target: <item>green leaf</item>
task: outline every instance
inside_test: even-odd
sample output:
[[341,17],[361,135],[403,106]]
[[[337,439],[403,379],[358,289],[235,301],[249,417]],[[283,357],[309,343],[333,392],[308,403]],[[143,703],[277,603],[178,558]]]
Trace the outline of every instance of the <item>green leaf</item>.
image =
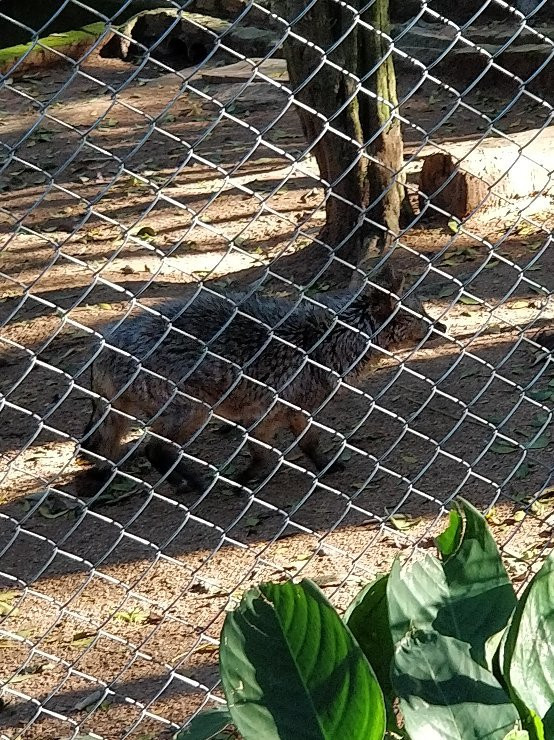
[[16,599],[21,596],[20,592],[14,591],[4,591],[0,593],[0,618],[9,614],[16,616],[17,610],[15,604]]
[[515,452],[519,449],[517,445],[510,444],[509,442],[501,440],[502,441],[495,442],[490,446],[490,451],[496,454],[510,454]]
[[486,665],[487,669],[499,678],[501,674],[497,674],[498,668],[498,661],[497,657],[502,639],[505,633],[506,628],[488,638],[485,644],[485,653]]
[[550,443],[550,439],[549,434],[543,433],[531,442],[525,445],[527,449],[543,449],[547,447]]
[[440,616],[434,627],[443,634],[451,634],[469,643],[472,647],[473,658],[485,666],[485,643],[492,636],[506,627],[517,602],[514,590],[502,561],[496,544],[485,519],[476,508],[460,497],[455,504],[459,517],[457,521],[459,545],[454,549],[442,550],[441,541],[436,543],[443,560],[443,568],[448,586],[452,612],[446,619],[445,628],[454,627],[453,616],[457,625],[454,631],[444,631]]
[[146,225],[141,227],[137,230],[135,235],[140,238],[145,239],[151,238],[157,235],[156,230],[152,227]]
[[529,391],[527,395],[531,398],[538,401],[543,401],[551,399],[553,392],[552,390],[544,389],[540,390],[535,390]]
[[215,737],[233,723],[227,706],[222,706],[213,709],[200,712],[188,723],[185,729],[179,731],[173,736],[173,740],[210,740]]
[[351,603],[344,616],[344,620],[351,631],[372,667],[378,680],[385,697],[391,696],[392,690],[390,672],[394,649],[390,630],[387,597],[386,591],[387,587],[388,575],[383,575],[364,587]]
[[529,463],[527,461],[523,461],[523,462],[519,464],[514,474],[515,479],[521,480],[525,478],[529,475],[530,469]]
[[450,555],[459,547],[462,535],[463,527],[463,520],[456,508],[452,508],[449,514],[449,525],[442,533],[435,538],[435,542],[438,550],[445,557]]
[[529,740],[529,735],[527,731],[518,729],[512,729],[504,738],[504,740]]
[[439,297],[448,297],[452,295],[457,292],[459,288],[457,284],[448,284],[441,289],[438,294]]
[[480,300],[472,296],[466,294],[462,294],[459,299],[459,302],[466,305],[477,305],[482,304]]
[[382,740],[385,729],[385,713],[383,697],[374,673],[351,633],[319,589],[308,579],[300,583],[264,584],[247,592],[236,610],[227,614],[223,627],[220,650],[220,671],[229,709],[234,723],[245,740],[297,740],[300,734],[304,740],[335,740],[342,737],[351,740]]
[[415,519],[407,515],[399,513],[394,515],[390,516],[389,521],[390,526],[398,531],[404,531],[409,529],[418,524],[422,519]]
[[448,221],[448,226],[449,230],[453,233],[457,233],[459,230],[460,226],[460,222],[454,219],[452,219]]
[[505,627],[516,604],[514,591],[484,517],[469,503],[459,498],[447,529],[436,541],[443,562],[430,555],[401,568],[397,560],[392,567],[387,588],[391,634],[396,645],[411,629],[435,630],[442,635],[454,637],[470,645],[472,657],[482,666],[486,666],[485,646],[488,639]]
[[398,696],[407,731],[411,740],[502,740],[519,722],[518,713],[500,684],[490,672],[471,658],[469,645],[454,638],[438,634],[435,630],[412,629],[398,644],[395,653],[392,680]]
[[544,736],[550,738],[554,736],[554,557],[551,553],[525,590],[514,612],[503,646],[502,668],[504,677],[508,685],[516,694],[523,704],[544,721]]
[[398,559],[394,562],[390,572],[387,584],[387,597],[389,608],[389,620],[392,639],[394,644],[398,644],[412,628],[419,628],[424,629],[431,628],[437,616],[439,608],[448,601],[448,591],[442,566],[439,560],[430,554],[426,554],[421,560],[415,561],[402,567]]

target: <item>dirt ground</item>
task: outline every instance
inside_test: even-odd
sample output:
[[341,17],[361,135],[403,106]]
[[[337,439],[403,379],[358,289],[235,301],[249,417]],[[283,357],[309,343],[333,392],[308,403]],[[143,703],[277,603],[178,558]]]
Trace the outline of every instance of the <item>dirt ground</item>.
[[[80,508],[75,445],[90,415],[87,363],[93,332],[139,303],[150,306],[205,284],[246,284],[265,274],[264,291],[284,295],[314,272],[309,249],[325,217],[313,157],[290,167],[305,147],[298,120],[284,92],[268,83],[197,84],[184,90],[183,77],[91,56],[74,75],[68,67],[30,75],[5,86],[0,94],[0,141],[7,159],[0,180],[0,684],[0,737],[52,739],[84,734],[109,738],[167,738],[194,712],[217,701],[217,640],[225,613],[251,584],[303,575],[314,578],[338,607],[343,608],[362,585],[401,557],[434,548],[432,537],[444,524],[445,505],[459,493],[485,510],[514,581],[521,586],[550,548],[554,506],[546,496],[552,467],[551,411],[554,394],[554,369],[549,356],[541,358],[532,337],[551,324],[554,254],[549,245],[554,213],[537,213],[529,220],[491,216],[455,233],[442,220],[419,221],[402,239],[395,256],[411,280],[421,278],[429,312],[447,321],[449,334],[424,348],[383,359],[359,389],[345,387],[316,420],[326,428],[329,444],[342,444],[345,471],[317,480],[290,440],[282,439],[280,463],[261,490],[247,491],[221,479],[207,497],[176,497],[140,459],[125,466],[126,478],[95,506]],[[462,107],[439,125],[456,101],[427,81],[402,105],[408,156],[416,153],[430,130],[432,142],[482,136],[486,121]],[[221,466],[226,477],[244,462],[240,438],[218,436],[215,426],[202,433],[196,454]],[[549,115],[547,108],[523,97],[495,123],[505,133],[541,126]],[[491,117],[507,107],[501,93],[475,91],[464,100]],[[148,492],[132,490],[141,478],[152,484]],[[466,292],[458,302],[456,279],[465,282]],[[415,81],[401,80],[401,94],[405,96]],[[328,272],[317,280],[320,290],[331,279]]]

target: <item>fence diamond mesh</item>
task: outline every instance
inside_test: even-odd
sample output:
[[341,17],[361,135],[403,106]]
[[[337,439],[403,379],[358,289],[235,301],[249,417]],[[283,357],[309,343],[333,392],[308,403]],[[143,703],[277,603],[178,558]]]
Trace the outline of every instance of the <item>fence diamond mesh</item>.
[[[218,637],[225,614],[253,582],[311,576],[339,608],[399,554],[414,557],[430,548],[447,506],[460,493],[487,514],[513,582],[524,583],[551,549],[551,428],[554,378],[551,356],[552,216],[554,20],[546,2],[420,2],[391,4],[391,29],[376,29],[366,18],[371,5],[320,0],[280,3],[247,2],[87,3],[67,0],[38,10],[0,3],[4,51],[0,51],[0,420],[0,720],[0,737],[166,737],[202,709],[222,702],[217,669]],[[378,101],[402,127],[405,161],[387,187],[404,182],[411,209],[390,240],[370,204],[351,203],[343,186],[360,160],[379,161],[373,137],[363,142],[340,123],[346,107],[359,95]],[[399,102],[375,91],[372,74],[359,77],[340,50],[352,34],[364,32],[382,41],[383,57],[395,63]],[[330,157],[345,141],[356,152],[339,178],[330,182],[316,163],[316,152],[326,141]],[[310,106],[306,91],[315,78],[333,74],[351,94],[328,85],[326,115]],[[324,228],[330,201],[344,205],[353,220],[333,244]],[[340,6],[343,25],[324,48],[313,19]],[[284,56],[292,44],[307,49],[301,84],[292,84]],[[363,231],[365,259],[354,265],[342,247]],[[313,116],[314,134],[300,126],[299,111]]]

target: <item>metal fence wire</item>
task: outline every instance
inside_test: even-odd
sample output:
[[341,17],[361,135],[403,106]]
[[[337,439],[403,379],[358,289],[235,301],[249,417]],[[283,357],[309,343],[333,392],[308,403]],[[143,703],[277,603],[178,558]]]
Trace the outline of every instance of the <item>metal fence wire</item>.
[[[305,14],[334,7],[333,0],[278,4],[248,1],[159,3],[95,3],[64,0],[46,19],[0,3],[0,23],[21,46],[0,52],[0,422],[0,738],[168,737],[199,711],[222,701],[217,669],[217,642],[224,616],[252,583],[311,576],[339,608],[399,554],[414,557],[431,547],[450,501],[462,494],[486,513],[513,580],[523,585],[551,548],[550,488],[553,373],[549,328],[552,319],[553,13],[544,2],[433,3],[393,3],[385,55],[395,62],[399,101],[382,100],[402,126],[405,164],[395,176],[403,179],[414,211],[385,252],[368,239],[369,259],[352,266],[322,232],[328,199],[346,199],[338,183],[323,178],[313,155],[322,137],[348,138],[338,123],[344,99],[320,123],[319,140],[304,135],[298,115],[311,72],[298,88],[289,82],[283,49],[292,40],[319,55],[318,74],[331,70],[371,97],[371,84],[337,62],[336,48],[361,26],[374,33],[359,4],[337,3],[351,20],[325,49],[306,36]],[[67,12],[90,23],[83,32],[65,32]],[[371,208],[357,208],[353,229],[371,222]],[[352,138],[359,159],[376,155]]]

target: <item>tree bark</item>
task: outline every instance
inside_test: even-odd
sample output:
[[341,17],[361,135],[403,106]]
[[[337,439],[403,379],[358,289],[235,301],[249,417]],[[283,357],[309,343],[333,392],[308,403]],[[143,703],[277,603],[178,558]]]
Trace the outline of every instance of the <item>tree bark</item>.
[[362,36],[359,40],[360,54],[358,73],[363,82],[364,88],[374,94],[360,93],[360,118],[363,128],[367,151],[370,157],[367,170],[369,201],[368,217],[385,227],[389,233],[398,234],[401,222],[408,222],[413,215],[405,187],[405,174],[402,170],[404,161],[402,133],[399,119],[393,115],[398,106],[395,71],[389,42],[385,36],[390,36],[389,0],[376,0],[362,16],[362,20],[375,30],[364,28]]
[[[356,265],[363,257],[370,236],[380,233],[398,234],[401,205],[405,201],[403,184],[394,178],[403,164],[403,148],[399,121],[391,116],[397,103],[396,86],[392,57],[388,56],[388,42],[376,29],[388,32],[388,0],[377,0],[362,16],[371,29],[359,23],[360,16],[352,10],[357,2],[352,2],[346,7],[331,0],[318,0],[311,6],[302,0],[281,0],[273,8],[291,24],[292,33],[285,40],[283,46],[291,87],[300,106],[298,110],[305,137],[315,156],[326,188],[326,223],[319,238],[342,259]],[[366,2],[357,0],[358,7]]]

